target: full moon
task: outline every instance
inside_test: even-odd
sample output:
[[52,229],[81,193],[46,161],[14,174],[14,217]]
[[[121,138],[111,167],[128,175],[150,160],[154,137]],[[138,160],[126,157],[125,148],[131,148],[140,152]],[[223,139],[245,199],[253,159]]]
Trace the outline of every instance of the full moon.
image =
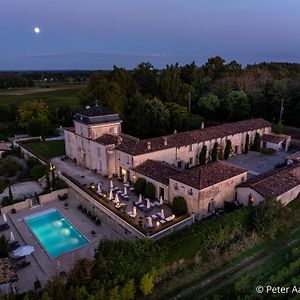
[[40,33],[40,28],[39,27],[35,27],[34,30],[35,33],[38,34]]

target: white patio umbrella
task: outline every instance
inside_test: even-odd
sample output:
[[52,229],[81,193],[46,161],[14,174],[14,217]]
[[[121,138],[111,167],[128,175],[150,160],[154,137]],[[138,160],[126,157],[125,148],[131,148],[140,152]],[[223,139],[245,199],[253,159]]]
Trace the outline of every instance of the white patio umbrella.
[[136,206],[133,206],[133,214],[136,215],[137,215],[137,211]]
[[165,219],[164,210],[165,209],[161,209],[161,219]]
[[152,219],[149,215],[149,217],[147,217],[148,225],[148,227],[153,227]]
[[101,185],[99,182],[97,185],[97,192],[98,194],[102,194]]
[[125,172],[123,178],[123,182],[126,183],[127,181],[127,172]]
[[143,195],[139,194],[138,204],[142,203],[142,196]]
[[147,199],[147,207],[146,205],[147,209],[150,209],[151,205],[150,207],[150,199]]
[[113,189],[114,187],[113,182],[114,181],[110,180],[110,189]]
[[7,221],[6,215],[7,214],[3,213],[3,218],[5,224]]
[[29,255],[34,251],[34,247],[33,246],[25,245],[27,246],[22,246],[16,249],[13,253],[14,256],[20,256],[18,257]]
[[109,198],[107,199],[112,200],[113,198],[113,193],[112,189],[110,189]]
[[117,193],[114,201],[117,205],[118,203],[119,205],[120,201]]
[[163,205],[163,199],[161,195],[159,201],[160,205]]
[[127,195],[127,188],[128,187],[124,186],[124,193],[122,194]]
[[12,231],[10,231],[10,241],[14,241],[15,239],[14,235]]

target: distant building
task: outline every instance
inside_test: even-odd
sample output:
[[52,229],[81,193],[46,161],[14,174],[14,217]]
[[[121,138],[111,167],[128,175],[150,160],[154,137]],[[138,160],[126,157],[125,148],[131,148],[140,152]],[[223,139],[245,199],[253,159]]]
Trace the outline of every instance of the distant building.
[[261,147],[263,148],[267,148],[272,149],[276,151],[287,151],[290,145],[291,137],[287,135],[279,134],[281,135],[277,134],[271,133],[273,134],[263,134],[261,138]]

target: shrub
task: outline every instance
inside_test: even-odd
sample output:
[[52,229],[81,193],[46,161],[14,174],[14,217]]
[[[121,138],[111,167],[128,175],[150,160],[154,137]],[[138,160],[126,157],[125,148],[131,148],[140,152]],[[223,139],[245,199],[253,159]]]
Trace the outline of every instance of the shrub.
[[8,242],[5,236],[3,235],[1,235],[0,240],[0,257],[3,258],[9,257],[8,256]]
[[22,170],[22,167],[17,160],[11,157],[7,157],[5,158],[0,160],[0,176],[5,176],[10,177],[15,176],[15,175],[18,171]]
[[38,179],[42,177],[46,174],[46,166],[44,165],[37,165],[33,167],[30,171],[30,177],[31,177],[37,180]]
[[278,123],[277,124],[273,126],[273,132],[277,134],[283,134],[284,132],[284,127],[282,123],[280,122]]
[[180,197],[175,197],[173,200],[172,210],[175,215],[178,216],[183,215],[187,213],[187,205],[186,201],[183,197],[179,196]]
[[254,208],[254,211],[251,222],[253,226],[253,227],[259,235],[264,236],[268,234],[273,234],[277,229],[277,220],[280,219],[281,209],[282,211],[282,206],[280,202],[276,200],[272,199],[267,199],[263,201],[260,204]]
[[149,198],[150,199],[155,199],[156,190],[154,185],[152,183],[148,182],[146,185],[145,190],[145,197]]
[[262,148],[261,147],[260,152],[267,155],[273,155],[276,151],[274,149],[270,148]]
[[39,165],[39,161],[35,158],[33,157],[29,157],[27,161],[27,165],[29,169],[30,167],[30,169],[37,165]]
[[135,192],[138,196],[139,194],[143,195],[145,194],[146,180],[143,178],[138,178],[135,183],[134,185],[135,191]]

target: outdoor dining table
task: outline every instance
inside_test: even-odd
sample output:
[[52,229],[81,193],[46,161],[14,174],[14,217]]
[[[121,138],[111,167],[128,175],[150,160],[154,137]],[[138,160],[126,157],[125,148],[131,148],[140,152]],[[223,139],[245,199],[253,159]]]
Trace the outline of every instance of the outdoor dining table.
[[173,220],[173,218],[174,217],[170,216],[164,219],[168,222],[169,222]]

